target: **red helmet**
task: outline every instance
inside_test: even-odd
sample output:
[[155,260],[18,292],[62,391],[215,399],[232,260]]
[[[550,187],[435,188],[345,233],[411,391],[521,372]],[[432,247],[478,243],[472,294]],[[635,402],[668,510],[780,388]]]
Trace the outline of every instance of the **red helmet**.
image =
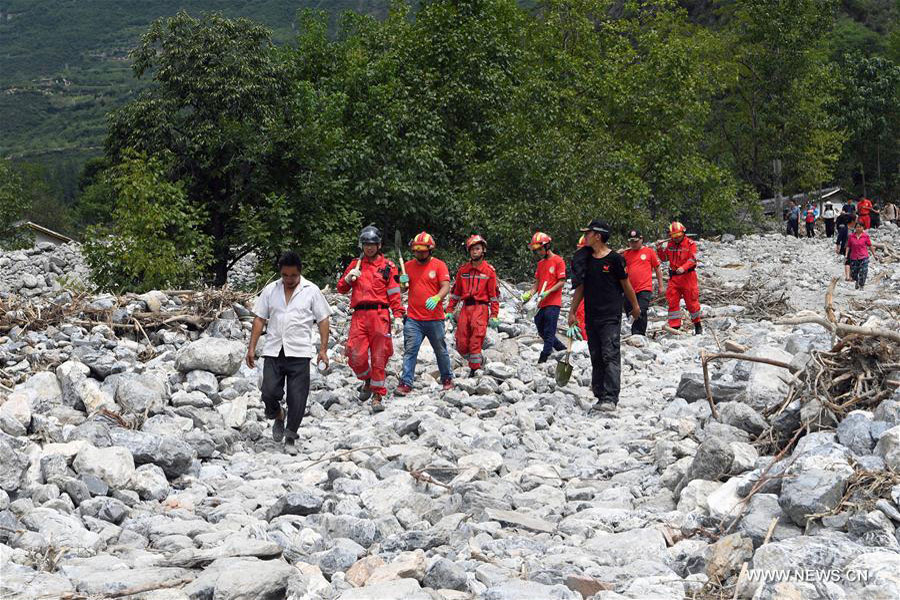
[[485,251],[487,250],[487,244],[485,239],[481,236],[477,234],[473,234],[466,240],[465,245],[467,252],[474,244],[482,244]]
[[426,250],[433,250],[435,246],[434,238],[428,233],[423,231],[414,237],[410,242],[411,249],[415,251]]
[[584,235],[581,235],[578,241],[577,246],[579,249],[584,247],[587,246],[586,240]]
[[528,247],[532,250],[536,250],[548,244],[552,241],[552,238],[548,235],[542,232],[536,232],[531,239]]
[[683,224],[677,221],[673,221],[669,227],[669,234],[671,238],[675,239],[679,239],[685,235],[686,229]]

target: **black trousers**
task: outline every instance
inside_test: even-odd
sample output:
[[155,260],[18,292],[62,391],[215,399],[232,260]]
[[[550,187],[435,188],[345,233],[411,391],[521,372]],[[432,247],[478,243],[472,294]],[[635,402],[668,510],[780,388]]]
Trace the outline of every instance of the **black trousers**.
[[799,237],[798,227],[799,223],[799,220],[787,219],[787,235],[794,235],[795,237]]
[[556,336],[557,329],[560,310],[560,306],[548,306],[538,310],[534,318],[534,322],[537,328],[539,334],[544,341],[544,345],[540,355],[543,358],[549,357],[552,352],[562,350],[566,347]]
[[[645,291],[636,292],[637,301],[641,312],[640,317],[632,322],[631,329],[631,334],[646,336],[646,332],[648,324],[648,312],[652,297],[652,291]],[[626,314],[630,314],[632,309],[631,304],[627,298],[624,301],[623,309]]]
[[830,238],[833,237],[835,229],[835,219],[824,219],[826,237]]
[[281,401],[284,395],[285,381],[287,382],[287,405],[286,436],[295,438],[305,412],[310,386],[310,358],[285,357],[283,348],[278,357],[264,357],[263,378],[261,393],[265,408],[265,415],[267,419],[275,419],[281,407]]
[[807,222],[806,224],[805,222],[806,233],[806,237],[810,238],[814,237],[814,222],[812,223]]
[[587,320],[586,324],[589,350],[592,366],[592,379],[591,384],[593,393],[598,401],[617,403],[619,398],[621,373],[620,336],[621,319],[613,320],[593,321]]

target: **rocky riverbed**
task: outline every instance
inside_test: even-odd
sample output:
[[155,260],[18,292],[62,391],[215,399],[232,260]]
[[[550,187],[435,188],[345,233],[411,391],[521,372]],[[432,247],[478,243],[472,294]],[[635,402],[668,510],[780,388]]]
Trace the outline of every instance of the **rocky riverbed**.
[[[98,297],[38,329],[27,327],[29,311],[16,304],[0,337],[0,472],[0,598],[141,598],[149,600],[327,599],[358,600],[559,600],[635,598],[898,598],[900,592],[900,403],[897,343],[884,337],[849,340],[833,353],[837,337],[820,325],[778,323],[809,309],[823,317],[826,287],[843,269],[828,240],[797,240],[772,234],[702,244],[701,284],[718,290],[715,303],[704,302],[706,333],[698,337],[663,332],[665,306],[654,306],[650,338],[623,338],[623,394],[616,414],[592,412],[586,344],[575,343],[571,383],[557,387],[552,364],[536,365],[540,342],[516,301],[504,294],[500,332],[489,332],[485,374],[472,379],[456,356],[457,389],[441,393],[431,350],[423,345],[414,394],[387,400],[387,411],[373,416],[356,398],[356,382],[341,358],[348,320],[347,299],[329,294],[334,307],[331,372],[313,375],[313,389],[295,457],[272,441],[257,388],[261,372],[242,364],[250,327],[246,308],[222,302],[211,323],[163,322],[190,304],[182,296],[154,293],[122,299]],[[839,282],[833,297],[837,320],[895,332],[900,328],[900,264],[875,261],[863,292]],[[842,399],[814,397],[817,361],[851,365],[859,358],[862,371],[832,383],[835,396],[847,380],[862,386]],[[790,368],[738,359],[708,363],[717,419],[707,401],[699,356],[727,349],[782,362]],[[28,301],[48,308],[74,300],[49,270]],[[43,252],[25,255],[23,274],[55,263]],[[872,233],[876,242],[900,246],[900,232],[892,226]],[[759,317],[759,305],[775,307],[774,297],[784,298],[777,315]],[[160,315],[141,330],[134,325],[148,314]],[[388,371],[399,370],[399,339]]]

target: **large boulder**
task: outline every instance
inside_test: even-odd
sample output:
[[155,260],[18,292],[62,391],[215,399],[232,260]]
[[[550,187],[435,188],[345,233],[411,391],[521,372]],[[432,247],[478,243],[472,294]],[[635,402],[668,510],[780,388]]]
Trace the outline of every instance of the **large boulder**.
[[118,412],[118,408],[111,396],[101,389],[100,383],[89,377],[90,369],[82,363],[70,360],[58,366],[56,370],[56,374],[61,388],[62,401],[64,405],[84,410],[89,414],[102,409],[112,410]]
[[246,350],[245,346],[239,342],[227,340],[221,338],[206,337],[197,340],[180,349],[176,357],[175,368],[184,374],[194,370],[208,371],[217,375],[226,376],[232,375],[239,369]]
[[118,446],[113,446],[105,448],[97,448],[93,446],[86,446],[76,455],[73,466],[79,474],[87,474],[96,476],[112,488],[117,489],[125,488],[129,482],[135,470],[135,465],[131,454],[128,449]]
[[188,471],[195,454],[194,449],[179,438],[120,428],[115,428],[110,431],[111,443],[127,448],[133,456],[135,464],[140,465],[151,463],[158,465],[168,477],[176,477]]
[[848,481],[853,474],[853,470],[846,461],[823,455],[806,455],[795,461],[787,471],[782,486],[779,504],[786,515],[799,526],[805,527],[810,516],[828,511],[837,507],[844,493]]
[[168,395],[168,391],[165,381],[165,375],[151,372],[138,374],[134,373],[123,375],[116,388],[116,401],[126,413],[141,415],[145,414],[154,415],[161,412],[165,406]]
[[7,492],[11,492],[17,490],[21,485],[23,475],[29,465],[29,461],[26,455],[22,451],[22,443],[15,438],[0,435],[0,490]]
[[734,450],[728,442],[718,437],[707,437],[699,447],[695,455],[688,474],[688,480],[701,479],[713,481],[730,472],[735,456]]
[[767,426],[765,419],[751,407],[741,402],[725,402],[717,405],[717,409],[719,414],[719,420],[724,423],[745,431],[754,436],[758,436]]
[[875,448],[875,453],[883,459],[886,466],[896,472],[900,472],[900,424],[886,431],[881,435]]
[[[689,402],[707,399],[704,379],[702,373],[698,372],[684,372],[682,376],[676,391],[676,397],[684,399]],[[715,381],[710,381],[710,392],[714,400],[722,402],[735,399],[745,389],[743,384]]]

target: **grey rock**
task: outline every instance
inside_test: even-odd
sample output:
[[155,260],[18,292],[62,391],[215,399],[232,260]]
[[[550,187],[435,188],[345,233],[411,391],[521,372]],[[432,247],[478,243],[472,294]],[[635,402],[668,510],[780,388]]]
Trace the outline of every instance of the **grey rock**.
[[78,512],[83,516],[87,516],[96,518],[119,525],[131,511],[122,501],[113,498],[107,497],[97,497],[82,502],[79,506]]
[[720,420],[724,423],[738,428],[749,433],[754,436],[759,435],[767,426],[765,419],[751,407],[741,402],[724,402],[717,405]]
[[484,600],[581,600],[581,595],[560,584],[554,585],[547,585],[532,581],[527,581],[516,579],[511,579],[500,584],[489,588],[483,595]]
[[124,411],[138,415],[148,414],[153,415],[162,411],[168,395],[166,387],[159,376],[147,373],[129,374],[122,377],[117,386],[115,398]]
[[884,461],[887,467],[895,472],[900,472],[900,424],[884,432],[879,439],[875,447],[875,454],[881,457]]
[[7,438],[0,436],[0,489],[9,492],[17,491],[22,483],[23,476],[29,464],[28,460],[19,450],[11,438]]
[[109,485],[104,481],[92,473],[84,473],[79,475],[79,480],[84,484],[91,496],[105,496],[109,490]]
[[127,448],[133,456],[135,464],[139,465],[153,463],[161,467],[168,477],[177,477],[187,472],[195,455],[193,448],[180,439],[170,436],[163,436],[155,434],[121,428],[115,428],[110,431],[111,440],[115,444]]
[[119,446],[113,446],[105,448],[98,448],[91,446],[85,446],[78,454],[73,462],[74,469],[80,474],[91,474],[101,479],[111,487],[119,489],[126,486],[134,470],[134,461],[130,452],[126,448]]
[[403,578],[391,581],[375,583],[364,587],[346,590],[341,593],[340,600],[434,600],[434,596],[421,588],[419,582],[410,578]]
[[731,466],[734,459],[734,451],[728,443],[717,437],[708,437],[699,447],[691,465],[688,475],[689,479],[701,479],[714,481],[730,472]]
[[332,548],[317,555],[317,563],[322,572],[327,576],[331,576],[338,572],[344,572],[358,560],[360,556],[365,553],[365,549],[350,540],[343,538],[337,538]]
[[900,425],[900,394],[896,393],[891,400],[884,400],[877,406],[873,412],[873,419],[877,421],[884,421],[889,423],[893,426]]
[[99,570],[78,575],[72,579],[78,591],[85,594],[103,597],[119,593],[125,590],[137,587],[144,587],[151,588],[157,585],[162,585],[175,580],[192,576],[191,572],[184,569],[164,567],[143,567],[131,569]]
[[169,495],[170,487],[165,474],[162,468],[155,464],[144,464],[136,468],[130,479],[128,487],[138,493],[139,497],[143,500],[163,500]]
[[212,395],[218,393],[219,387],[218,381],[215,374],[207,371],[199,370],[195,370],[187,373],[185,383],[185,391],[190,392],[197,391],[207,395]]
[[838,424],[837,431],[837,436],[840,443],[848,448],[855,453],[861,455],[870,454],[875,445],[875,440],[871,434],[871,427],[872,419],[870,413],[863,411],[852,411]]
[[291,492],[279,498],[273,506],[269,508],[266,514],[266,519],[270,521],[278,516],[287,515],[296,515],[305,516],[317,513],[321,510],[325,498],[325,494],[316,488],[308,488],[301,491]]
[[28,600],[36,598],[61,598],[76,591],[69,579],[57,574],[36,571],[29,567],[10,562],[6,562],[3,566],[3,576],[0,580],[0,597],[11,600]]
[[427,588],[440,589],[449,589],[463,591],[468,590],[467,576],[465,569],[453,562],[445,558],[439,558],[428,567],[422,582]]
[[826,456],[810,455],[797,460],[787,471],[787,476],[783,481],[779,503],[785,514],[789,516],[793,522],[802,527],[806,527],[807,519],[812,515],[828,511],[836,507],[842,498],[847,483],[854,470],[844,461],[834,460]]
[[234,374],[239,368],[245,352],[245,346],[239,342],[226,340],[219,338],[207,337],[194,341],[180,350],[177,355],[175,365],[176,369],[183,373],[196,370],[208,371],[217,375],[226,376]]
[[[706,399],[706,391],[702,373],[694,372],[686,372],[682,374],[675,396],[690,402]],[[714,400],[721,402],[732,400],[738,397],[744,389],[745,385],[740,384],[712,381],[710,383],[710,391]]]

